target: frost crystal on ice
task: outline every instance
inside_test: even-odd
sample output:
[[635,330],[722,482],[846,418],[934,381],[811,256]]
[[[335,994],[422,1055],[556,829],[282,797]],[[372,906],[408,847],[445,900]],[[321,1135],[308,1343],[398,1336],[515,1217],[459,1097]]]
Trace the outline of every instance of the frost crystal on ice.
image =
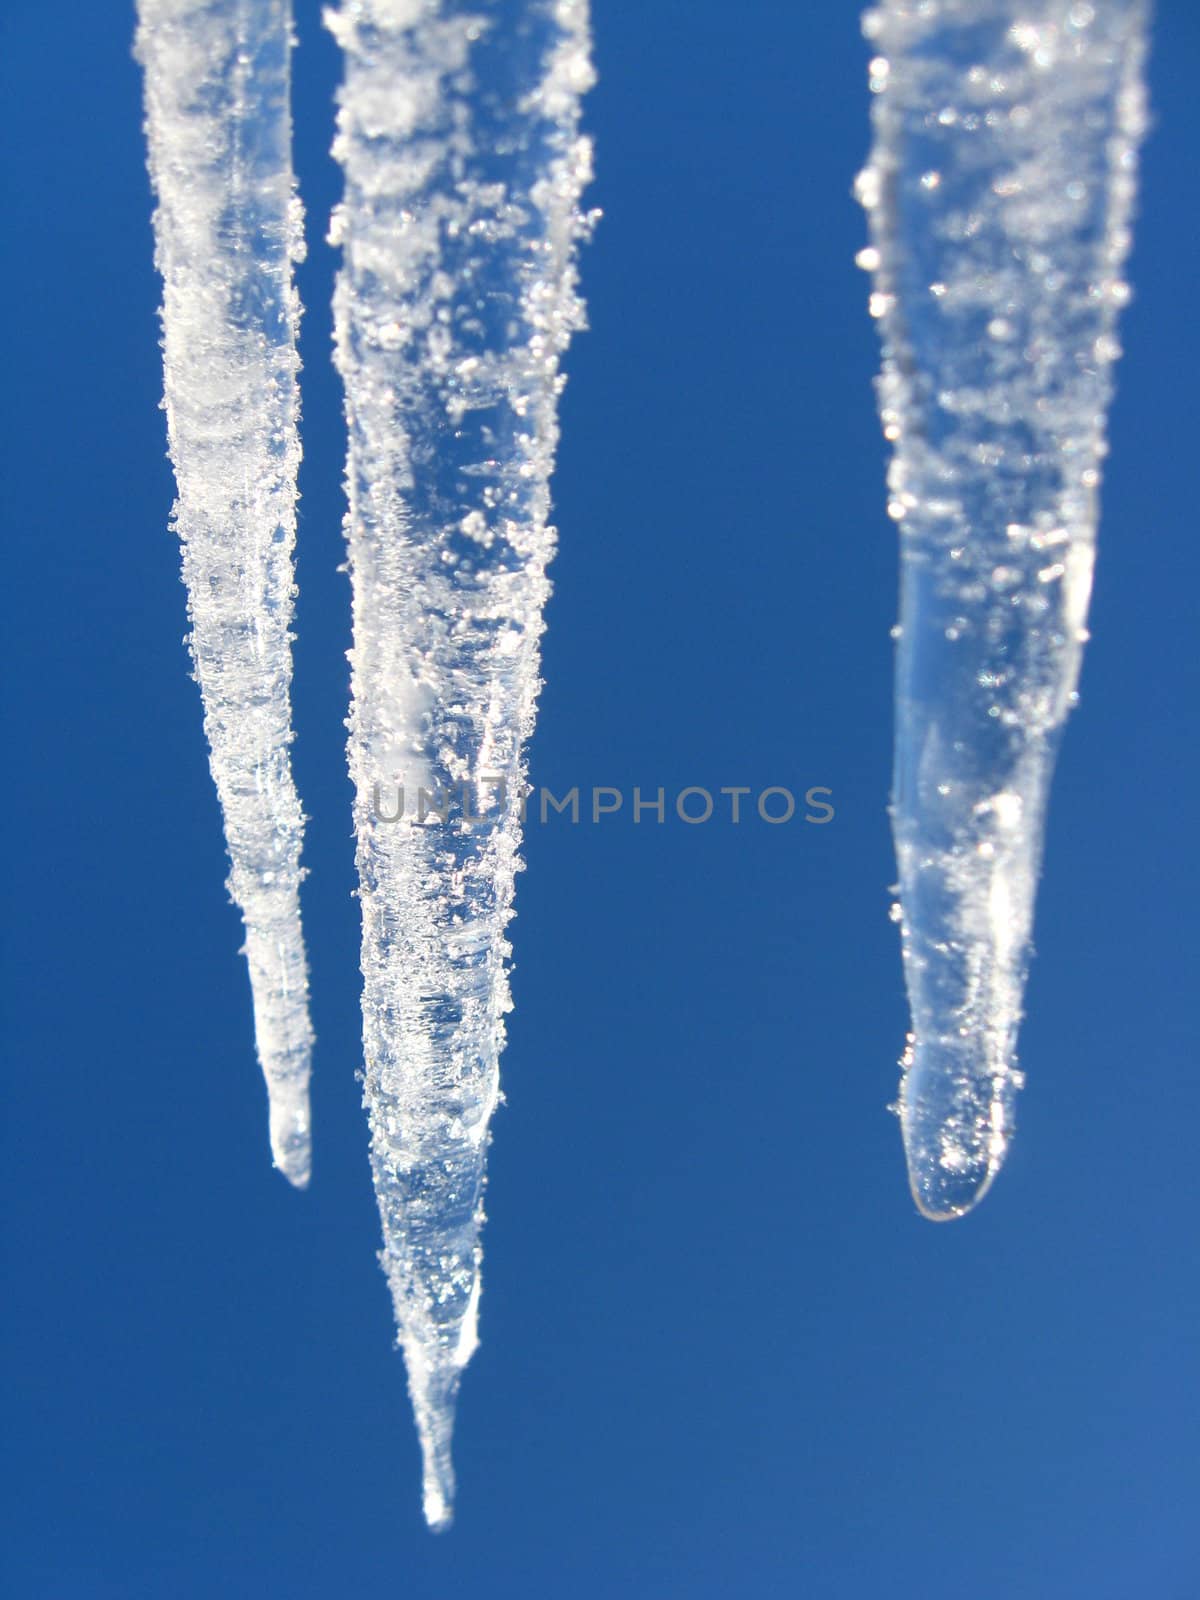
[[894,443],[888,510],[900,525],[902,569],[893,819],[901,882],[903,956],[914,1022],[899,1101],[911,1184],[919,1208],[934,1219],[962,1215],[984,1194],[1008,1150],[1019,1078],[1015,1059],[1047,796],[1060,730],[1075,697],[1088,609],[1117,313],[1129,296],[1123,278],[1141,132],[1146,6],[1136,0],[889,0],[866,15],[875,144],[857,191],[870,219],[871,245],[858,259],[875,276],[870,311],[881,320],[885,358],[878,390],[885,436]]
[[299,311],[291,264],[303,254],[302,217],[292,177],[288,99],[291,20],[289,0],[140,0],[136,51],[144,69],[149,163],[156,196],[156,258],[164,286],[162,322],[168,436],[178,493],[173,520],[180,538],[192,631],[190,641],[232,868],[228,887],[244,918],[259,1060],[270,1092],[270,1140],[276,1164],[294,1184],[305,1185],[311,1168],[308,1086],[312,1040],[298,894],[303,821],[290,770],[290,698],[296,479],[299,457],[296,331]]
[[[539,641],[554,532],[547,522],[561,356],[581,317],[574,267],[590,148],[577,132],[580,94],[591,84],[585,0],[355,0],[329,19],[346,56],[335,152],[345,171],[345,193],[330,234],[345,250],[335,296],[337,362],[345,384],[349,435],[347,527],[354,615],[349,763],[356,790],[357,857],[361,889],[365,1094],[387,1272],[424,1456],[426,1518],[444,1526],[452,1514],[451,1430],[460,1372],[475,1347],[484,1164],[509,995],[505,966],[519,839],[519,791],[538,687]],[[473,804],[422,810],[418,794],[458,793],[465,782]],[[397,821],[394,798],[402,787],[407,806]]]

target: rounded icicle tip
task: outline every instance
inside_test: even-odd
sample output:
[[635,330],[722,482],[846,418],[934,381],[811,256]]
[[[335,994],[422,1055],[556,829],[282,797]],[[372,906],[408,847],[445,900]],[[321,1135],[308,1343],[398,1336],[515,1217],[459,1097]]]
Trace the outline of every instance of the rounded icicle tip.
[[294,1188],[306,1189],[310,1183],[312,1162],[310,1118],[307,1090],[303,1089],[293,1104],[274,1093],[270,1104],[269,1123],[270,1143],[274,1165]]
[[424,1517],[431,1531],[437,1533],[447,1531],[453,1523],[456,1481],[451,1454],[451,1436],[453,1424],[453,1401],[448,1409],[420,1419],[419,1426],[423,1458],[422,1500]]
[[922,1217],[932,1222],[944,1222],[956,1220],[972,1210],[987,1194],[998,1170],[998,1164],[973,1162],[960,1169],[947,1170],[940,1162],[919,1158],[910,1150],[907,1155],[910,1192]]
[[423,1511],[426,1522],[431,1532],[440,1533],[448,1531],[453,1522],[453,1502],[446,1497],[446,1487],[436,1480],[427,1477],[423,1490]]
[[1013,1124],[1013,1099],[1021,1077],[1014,1071],[980,1072],[981,1063],[963,1060],[963,1051],[938,1040],[915,1042],[901,1089],[900,1112],[910,1189],[921,1215],[932,1221],[952,1221],[966,1214],[986,1196],[1006,1157]]

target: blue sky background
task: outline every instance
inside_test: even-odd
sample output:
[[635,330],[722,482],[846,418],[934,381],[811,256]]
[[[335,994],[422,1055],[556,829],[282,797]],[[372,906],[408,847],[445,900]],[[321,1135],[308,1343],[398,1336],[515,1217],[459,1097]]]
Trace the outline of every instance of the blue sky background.
[[1,445],[6,529],[4,700],[7,1098],[0,1163],[6,1217],[4,1585],[17,1600],[239,1596],[756,1597],[1188,1600],[1200,1593],[1196,941],[1196,378],[1200,363],[1195,185],[1200,17],[1190,0],[1161,0],[1152,66],[1153,109],[1082,703],[1069,728],[1056,784],[1022,1054],[1029,1079],[1009,1167],[976,1215],[936,1228],[913,1211],[891,1101],[906,1017],[896,930],[888,923],[891,644],[897,565],[870,382],[879,354],[853,255],[865,234],[849,185],[868,148],[865,51],[851,4],[596,0],[597,87],[587,105],[605,217],[583,263],[592,330],[572,348],[555,494],[560,529],[533,776],[544,784],[830,786],[838,812],[832,825],[534,827],[517,896],[515,1001],[491,1162],[481,1348],[465,1379],[458,1423],[459,1522],[439,1540],[420,1524],[417,1451],[381,1273],[358,1084],[357,933],[344,736],[349,597],[341,563],[341,398],[329,361],[331,252],[321,241],[339,178],[328,156],[337,55],[310,0],[298,3],[297,160],[308,211],[296,768],[310,822],[305,912],[314,975],[316,1166],[312,1191],[296,1196],[270,1168],[247,985],[192,681],[170,509],[138,78],[128,6],[13,0],[0,27],[6,257]]

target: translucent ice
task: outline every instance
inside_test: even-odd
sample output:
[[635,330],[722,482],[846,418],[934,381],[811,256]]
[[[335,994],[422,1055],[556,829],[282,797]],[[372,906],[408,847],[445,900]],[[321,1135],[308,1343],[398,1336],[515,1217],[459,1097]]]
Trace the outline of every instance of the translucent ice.
[[[347,537],[353,590],[352,708],[348,757],[357,795],[366,1098],[383,1252],[426,1466],[425,1514],[434,1527],[452,1516],[453,1470],[449,1451],[460,1372],[476,1345],[483,1172],[508,1005],[506,930],[518,864],[519,790],[537,690],[546,571],[555,533],[546,520],[562,380],[558,363],[582,312],[574,287],[589,146],[577,135],[579,101],[590,80],[586,0],[353,0],[329,20],[346,56],[335,150],[346,182],[331,230],[345,251],[335,297],[337,361],[345,384],[349,430]],[[457,798],[421,820],[420,790]]]
[[902,556],[893,824],[899,862],[903,953],[913,1020],[899,1103],[912,1190],[922,1212],[935,1219],[962,1215],[985,1193],[1007,1154],[1020,1075],[1015,1063],[1046,804],[1059,733],[1076,694],[1089,600],[1117,313],[1130,294],[1123,278],[1144,108],[1145,5],[1134,0],[890,0],[866,15],[875,144],[857,191],[870,219],[871,243],[858,260],[875,277],[869,309],[880,320],[885,355],[878,393],[885,436],[894,444],[888,509],[899,524]]
[[311,1168],[308,1086],[312,1040],[298,896],[303,821],[290,769],[290,699],[296,476],[299,459],[296,331],[299,312],[291,265],[302,253],[302,219],[292,177],[288,99],[291,20],[289,0],[138,0],[137,54],[143,66],[150,168],[156,195],[156,259],[163,281],[162,327],[168,436],[178,493],[173,520],[182,545],[194,662],[232,868],[229,889],[244,918],[259,1059],[269,1091],[271,1146],[276,1164],[294,1184],[305,1185]]

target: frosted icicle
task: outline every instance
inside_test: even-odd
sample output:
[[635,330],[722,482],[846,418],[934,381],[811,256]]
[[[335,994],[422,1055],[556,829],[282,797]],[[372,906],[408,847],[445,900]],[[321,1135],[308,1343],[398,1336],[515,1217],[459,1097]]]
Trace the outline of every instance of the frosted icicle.
[[1075,699],[1091,585],[1099,480],[1118,311],[1129,295],[1122,277],[1144,113],[1142,79],[1147,8],[1133,0],[890,0],[865,16],[876,143],[857,190],[870,218],[872,244],[858,259],[875,277],[870,309],[883,325],[884,363],[878,391],[885,435],[894,442],[889,509],[900,525],[902,564],[893,821],[900,875],[903,952],[913,1020],[899,1102],[912,1191],[922,1212],[935,1219],[959,1216],[984,1195],[1007,1152],[1020,1077],[1015,1061],[1047,794],[1061,726]]
[[312,1041],[298,894],[303,821],[290,770],[290,697],[296,478],[299,459],[296,331],[299,311],[290,265],[303,254],[302,216],[292,177],[288,99],[291,17],[289,0],[139,0],[138,56],[144,68],[149,161],[156,195],[156,260],[164,282],[162,324],[169,444],[178,490],[173,522],[180,537],[192,629],[190,641],[232,866],[229,889],[244,918],[259,1059],[270,1096],[270,1137],[275,1163],[294,1185],[307,1184],[310,1168],[309,1072]]
[[[335,299],[337,359],[344,380],[349,427],[348,528],[354,623],[349,761],[356,790],[357,857],[361,884],[365,1094],[387,1272],[424,1456],[424,1514],[435,1528],[451,1520],[454,1483],[449,1447],[460,1372],[475,1347],[484,1165],[509,993],[505,964],[519,842],[519,791],[538,687],[539,642],[554,530],[547,525],[561,354],[583,317],[574,286],[580,191],[589,176],[590,147],[577,133],[580,94],[592,83],[585,0],[357,0],[329,20],[346,56],[335,152],[345,171],[345,194],[330,235],[345,248]],[[449,817],[420,819],[420,789],[450,797]],[[465,782],[473,823],[458,799]]]

